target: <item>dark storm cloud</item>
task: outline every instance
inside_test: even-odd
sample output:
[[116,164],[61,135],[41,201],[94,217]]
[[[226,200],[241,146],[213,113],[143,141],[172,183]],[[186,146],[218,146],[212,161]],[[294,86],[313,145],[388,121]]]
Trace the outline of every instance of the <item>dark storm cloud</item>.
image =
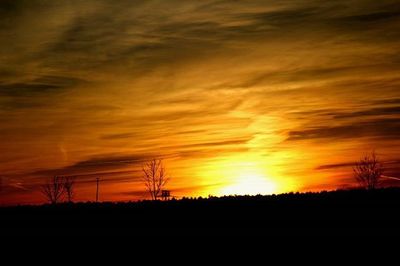
[[13,96],[17,97],[28,96],[26,97],[33,96],[48,93],[55,93],[65,89],[71,88],[80,84],[85,83],[85,81],[78,78],[58,76],[54,76],[44,75],[29,81],[17,83],[0,83],[0,96]]
[[110,170],[136,166],[140,165],[146,161],[155,157],[148,154],[142,154],[140,155],[127,155],[117,156],[119,155],[100,156],[86,160],[78,162],[72,165],[56,169],[46,169],[35,171],[30,174],[41,176],[66,175],[89,175],[97,173],[100,171]]
[[370,116],[378,116],[395,115],[399,115],[400,117],[400,106],[397,106],[393,107],[389,107],[375,108],[362,111],[343,113],[339,113],[335,114],[335,113],[329,114],[327,115],[332,115],[334,119],[347,118],[356,118]]
[[[256,30],[269,30],[276,29],[276,27],[283,27],[294,26],[299,27],[299,24],[309,21],[313,20],[316,14],[318,14],[321,9],[317,7],[293,8],[292,7],[278,11],[256,12],[248,13],[244,13],[237,15],[237,19],[241,20],[250,21],[252,22],[251,26],[255,27]],[[250,26],[246,27],[250,32]],[[273,27],[266,27],[268,26],[275,26]]]
[[0,107],[0,111],[16,110],[17,108],[18,110],[25,109],[37,109],[41,108],[48,107],[51,105],[49,103],[45,102],[41,99],[35,100],[37,99],[33,99],[30,97],[12,97],[4,101],[3,99],[3,101]]
[[288,133],[289,136],[287,140],[291,141],[296,140],[325,139],[344,139],[368,137],[372,137],[380,139],[397,140],[400,136],[400,119],[393,119],[386,118],[382,119],[378,119],[369,121],[361,122],[355,122],[348,124],[337,126],[325,126],[310,128],[306,128],[303,130],[295,130]]
[[[334,164],[329,164],[321,165],[315,168],[317,170],[325,170],[341,168],[347,168],[355,166],[358,163],[355,161],[351,162],[346,162]],[[388,175],[388,172],[386,171],[392,172],[394,168],[395,169],[400,166],[400,160],[391,160],[387,161],[383,161],[382,163],[384,167],[385,171],[385,174]]]
[[[400,18],[400,10],[396,10],[392,11],[387,11],[375,12],[364,14],[359,15],[345,16],[341,18],[341,20],[349,23],[354,24],[355,22],[364,23],[370,23],[388,20],[391,20],[395,18]],[[394,6],[395,9],[399,9],[400,5],[396,5],[398,6]]]
[[372,104],[376,104],[381,105],[381,104],[386,105],[400,105],[400,98],[395,98],[393,99],[389,99],[377,100],[372,103]]
[[315,168],[317,170],[327,170],[331,169],[346,168],[355,166],[356,162],[348,162],[344,163],[332,164],[321,165]]
[[81,85],[87,84],[86,80],[79,78],[65,76],[47,75],[42,75],[35,78],[27,80],[23,80],[16,82],[7,82],[6,79],[0,79],[0,111],[9,111],[27,109],[33,110],[38,109],[49,108],[54,102],[48,99],[52,97],[56,97]]

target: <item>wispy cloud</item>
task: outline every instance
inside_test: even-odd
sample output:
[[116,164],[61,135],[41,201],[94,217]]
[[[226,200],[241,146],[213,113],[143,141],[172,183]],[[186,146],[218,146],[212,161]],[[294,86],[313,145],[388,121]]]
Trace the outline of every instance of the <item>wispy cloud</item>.
[[400,135],[400,119],[394,119],[386,118],[384,119],[379,119],[362,122],[353,122],[352,124],[348,124],[336,126],[328,126],[312,128],[302,130],[290,131],[289,134],[288,140],[322,139],[344,139],[351,138],[374,137],[385,139],[390,139],[397,140]]
[[[122,1],[100,0],[79,1],[3,0],[0,5],[0,38],[5,41],[0,43],[0,147],[2,151],[0,171],[21,183],[32,182],[32,173],[36,176],[35,182],[44,176],[55,174],[85,175],[115,173],[115,178],[126,178],[116,172],[135,170],[130,168],[155,154],[174,155],[168,162],[172,171],[178,173],[178,184],[189,187],[213,182],[212,178],[205,180],[186,178],[193,175],[201,176],[198,171],[218,166],[212,163],[245,154],[249,158],[262,158],[264,167],[281,178],[289,178],[290,173],[303,173],[296,178],[300,188],[318,186],[318,179],[307,179],[318,165],[330,165],[329,158],[335,155],[358,156],[352,149],[382,146],[388,158],[395,157],[395,150],[399,148],[400,58],[398,51],[400,40],[398,28],[400,17],[400,4],[389,0],[379,1],[361,0],[325,2],[313,0],[287,1],[232,1],[224,0],[188,1]],[[308,162],[300,164],[300,157]]]
[[100,171],[104,171],[100,173],[108,173],[104,170],[112,170],[124,168],[129,167],[134,167],[140,165],[149,160],[157,157],[157,156],[145,154],[139,154],[135,155],[125,155],[119,156],[117,155],[99,156],[89,159],[81,161],[71,165],[65,167],[53,169],[49,169],[37,170],[30,174],[42,176],[65,175],[71,176],[72,175],[78,175],[80,176],[97,174],[99,170]]

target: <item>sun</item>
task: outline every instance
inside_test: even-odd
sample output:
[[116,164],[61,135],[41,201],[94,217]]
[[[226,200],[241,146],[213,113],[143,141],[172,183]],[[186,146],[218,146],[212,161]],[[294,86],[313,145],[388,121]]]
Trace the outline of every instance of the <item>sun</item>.
[[273,194],[277,192],[277,184],[272,179],[267,177],[261,170],[257,168],[249,169],[246,166],[244,169],[240,169],[235,176],[235,178],[231,181],[229,185],[223,187],[220,192],[223,195],[242,195]]
[[234,184],[224,187],[220,192],[224,195],[247,195],[268,194],[274,194],[276,191],[276,185],[273,181],[265,179],[265,177],[253,175],[244,175],[237,180]]
[[[280,167],[280,161],[272,157],[267,157],[262,154],[250,153],[244,153],[242,154],[237,154],[221,158],[215,159],[206,164],[206,167],[200,168],[200,174],[199,176],[206,188],[202,191],[202,195],[213,195],[217,196],[234,195],[266,195],[283,193],[296,190],[297,184],[290,178],[285,175]],[[207,184],[213,184],[208,187]]]

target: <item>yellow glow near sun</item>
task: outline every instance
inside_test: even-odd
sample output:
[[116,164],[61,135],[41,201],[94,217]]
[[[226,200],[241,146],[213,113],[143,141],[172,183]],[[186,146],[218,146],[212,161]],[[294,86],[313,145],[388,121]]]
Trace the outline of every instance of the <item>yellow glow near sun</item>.
[[205,196],[210,195],[220,196],[229,195],[253,195],[262,194],[260,195],[276,194],[294,191],[298,188],[297,184],[283,172],[280,169],[281,162],[285,159],[280,156],[267,156],[254,152],[248,152],[224,157],[216,158],[205,163],[198,170],[198,179],[207,184],[215,184],[197,193]]
[[278,184],[269,173],[267,167],[260,156],[247,154],[247,156],[237,156],[227,159],[219,164],[220,169],[219,174],[225,183],[216,194],[223,195],[245,195],[268,194],[276,193],[278,189]]
[[276,193],[277,188],[277,184],[271,180],[261,174],[250,171],[251,172],[239,173],[239,174],[233,184],[222,188],[221,193],[224,195],[248,195],[267,194],[271,194]]

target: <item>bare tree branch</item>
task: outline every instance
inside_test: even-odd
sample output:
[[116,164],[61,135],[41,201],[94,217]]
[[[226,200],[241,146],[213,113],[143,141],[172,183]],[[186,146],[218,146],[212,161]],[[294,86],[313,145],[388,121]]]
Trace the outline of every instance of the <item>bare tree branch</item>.
[[67,200],[70,204],[73,201],[74,193],[75,195],[74,191],[75,179],[74,177],[65,177],[64,180],[64,187],[65,193],[67,197]]
[[54,176],[48,180],[46,184],[42,185],[42,189],[41,191],[42,193],[51,204],[55,204],[59,202],[62,198],[64,195],[65,191],[64,182],[64,178],[58,176]]
[[353,169],[355,178],[360,185],[360,186],[369,190],[375,189],[378,186],[383,173],[383,166],[379,160],[375,152],[370,153],[372,154],[367,154],[357,163]]
[[144,184],[152,199],[153,200],[157,200],[160,195],[161,191],[169,179],[166,173],[165,168],[161,159],[153,159],[142,166],[143,177],[142,178]]

